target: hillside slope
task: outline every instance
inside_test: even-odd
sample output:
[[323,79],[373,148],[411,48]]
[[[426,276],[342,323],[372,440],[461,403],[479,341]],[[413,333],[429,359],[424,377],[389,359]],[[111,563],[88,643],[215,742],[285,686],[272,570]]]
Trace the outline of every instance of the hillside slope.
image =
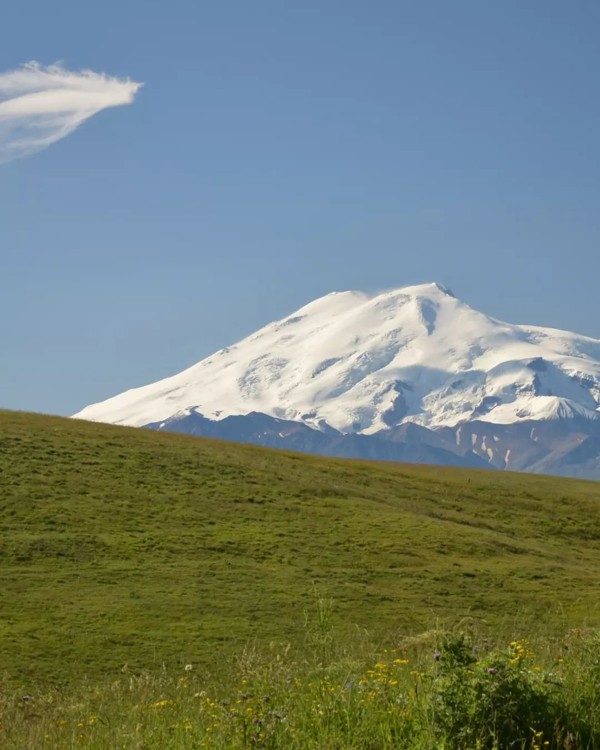
[[315,584],[334,599],[336,621],[344,628],[365,627],[374,635],[423,630],[437,617],[453,620],[468,615],[494,623],[502,621],[581,624],[586,621],[600,622],[600,491],[597,483],[493,472],[325,459],[191,437],[20,413],[0,412],[0,659],[8,675],[68,675],[109,671],[127,663],[133,668],[171,663],[210,661],[239,650],[249,638],[263,643],[297,636]]

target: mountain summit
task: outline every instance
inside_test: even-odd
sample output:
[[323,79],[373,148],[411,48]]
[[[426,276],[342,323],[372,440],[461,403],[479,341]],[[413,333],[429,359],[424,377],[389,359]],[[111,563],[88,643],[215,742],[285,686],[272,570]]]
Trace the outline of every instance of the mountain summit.
[[[431,447],[431,431],[448,442],[442,449],[478,456],[491,465],[513,468],[533,468],[509,462],[515,445],[510,435],[517,430],[521,443],[526,430],[530,442],[540,443],[530,430],[531,425],[562,424],[557,438],[554,428],[548,450],[555,454],[562,433],[569,433],[569,452],[600,430],[600,341],[561,330],[505,323],[470,308],[440,284],[430,283],[370,295],[359,291],[334,292],[312,302],[279,321],[273,322],[233,346],[227,347],[174,376],[91,405],[74,416],[84,419],[237,438],[239,429],[249,442],[264,442],[265,434],[272,434],[271,445],[304,426],[304,442],[299,448],[317,452],[332,452],[330,443],[316,451],[307,436],[315,432],[336,437],[338,455],[364,455],[366,443],[340,441],[341,436],[372,437],[379,441],[377,451],[370,442],[369,457],[395,458],[380,451],[382,441],[414,441],[416,434]],[[524,453],[541,461],[537,445]],[[244,416],[253,418],[245,423],[226,421]],[[483,425],[476,434],[468,431],[474,424]],[[265,425],[265,416],[271,419],[269,430]]]
[[255,412],[320,428],[324,423],[344,433],[373,433],[408,421],[429,427],[451,426],[474,419],[503,424],[532,419],[549,419],[579,415],[592,419],[600,418],[600,341],[555,329],[507,324],[489,317],[465,305],[440,284],[422,284],[371,295],[358,291],[334,292],[312,302],[283,319],[270,324],[235,345],[223,349],[173,377],[122,394],[84,409],[76,417],[139,426],[162,421],[181,413],[197,412],[212,420]]

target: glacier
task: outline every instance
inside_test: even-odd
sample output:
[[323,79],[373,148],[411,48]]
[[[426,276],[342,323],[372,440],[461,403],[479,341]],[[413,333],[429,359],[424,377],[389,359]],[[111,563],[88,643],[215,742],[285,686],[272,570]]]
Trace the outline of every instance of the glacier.
[[74,417],[140,427],[195,413],[214,421],[231,416],[258,413],[324,430],[328,426],[344,434],[373,434],[409,422],[429,428],[453,427],[472,420],[506,425],[518,422],[563,419],[576,416],[591,420],[600,419],[600,341],[567,331],[502,322],[471,308],[438,283],[427,283],[371,295],[358,291],[334,292],[312,302],[282,319],[267,325],[236,344],[224,348],[174,376],[123,393],[83,409]]

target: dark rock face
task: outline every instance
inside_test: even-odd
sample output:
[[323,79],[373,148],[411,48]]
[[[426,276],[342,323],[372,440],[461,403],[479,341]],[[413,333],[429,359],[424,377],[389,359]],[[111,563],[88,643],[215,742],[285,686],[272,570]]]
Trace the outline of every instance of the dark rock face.
[[570,419],[519,422],[505,425],[474,421],[454,427],[444,427],[435,431],[446,441],[455,441],[458,446],[469,448],[495,468],[594,479],[600,479],[600,420],[574,417]]
[[[146,425],[150,429],[184,433],[319,455],[369,459],[379,461],[397,461],[477,468],[502,469],[600,480],[600,421],[579,418],[521,422],[505,425],[475,420],[452,427],[443,427],[433,430],[408,422],[370,435],[344,434],[323,423],[320,429],[255,412],[214,421],[194,411],[165,421]],[[398,398],[400,410],[403,399],[400,392]]]
[[148,424],[148,428],[216,438],[320,455],[469,467],[502,469],[594,479],[600,479],[600,420],[588,420],[584,418],[523,422],[501,425],[475,420],[453,427],[445,427],[433,430],[411,423],[406,423],[369,435],[341,433],[325,424],[320,431],[301,423],[278,419],[256,412],[241,416],[231,416],[219,421],[210,420],[195,411],[160,423]]
[[242,416],[231,416],[219,421],[210,420],[198,413],[193,412],[161,422],[146,425],[148,429],[164,430],[206,437],[210,437],[326,456],[447,465],[481,468],[490,467],[487,462],[470,450],[455,450],[453,446],[440,438],[432,431],[420,426],[409,424],[383,431],[375,435],[343,434],[328,426],[324,431],[311,428],[301,423],[277,419],[264,414],[255,412]]

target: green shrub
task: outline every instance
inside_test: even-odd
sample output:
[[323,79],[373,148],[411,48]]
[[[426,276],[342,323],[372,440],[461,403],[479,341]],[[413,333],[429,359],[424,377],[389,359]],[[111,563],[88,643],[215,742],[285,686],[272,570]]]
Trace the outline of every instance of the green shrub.
[[535,664],[534,655],[525,642],[512,641],[508,649],[493,651],[483,656],[478,656],[469,639],[464,635],[446,638],[435,655],[436,662],[432,676],[431,697],[435,728],[441,747],[452,749],[479,748],[483,750],[502,750],[510,748],[534,749],[563,746],[559,744],[568,734],[571,721],[561,694],[560,687],[541,666]]

